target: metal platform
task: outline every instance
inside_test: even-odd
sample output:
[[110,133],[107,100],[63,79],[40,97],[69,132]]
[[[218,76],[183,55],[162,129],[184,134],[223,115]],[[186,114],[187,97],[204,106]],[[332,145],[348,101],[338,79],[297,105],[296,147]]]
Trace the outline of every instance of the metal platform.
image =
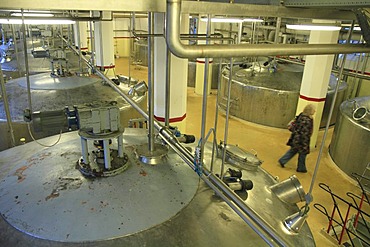
[[[130,165],[126,171],[116,176],[97,179],[86,179],[75,167],[77,162],[81,155],[79,151],[80,140],[76,132],[63,135],[63,142],[52,148],[41,149],[34,142],[15,149],[26,149],[33,154],[23,159],[16,161],[12,159],[8,164],[9,173],[0,181],[0,211],[5,220],[14,227],[23,232],[38,238],[66,242],[76,242],[106,240],[129,235],[151,228],[168,220],[174,216],[191,201],[198,187],[198,178],[190,168],[182,164],[181,159],[174,154],[167,157],[167,162],[154,167],[142,164],[133,155],[133,150],[140,141],[136,136],[124,135],[124,151],[128,154]],[[15,150],[4,151],[2,155],[2,160],[7,159]]]
[[[48,149],[42,149],[35,143],[30,143],[0,152],[0,213],[4,217],[0,219],[0,246],[36,246],[40,247],[71,246],[148,246],[152,247],[167,246],[193,246],[197,247],[218,246],[266,246],[265,242],[223,201],[207,186],[202,182],[198,184],[199,178],[171,149],[164,162],[155,166],[143,165],[134,154],[135,148],[147,142],[147,132],[143,129],[126,129],[123,136],[125,151],[129,157],[130,166],[127,170],[117,176],[93,180],[89,180],[81,176],[74,166],[80,155],[78,134],[74,132],[63,134],[60,144]],[[264,219],[289,246],[315,246],[311,231],[306,222],[298,234],[289,233],[284,227],[282,222],[285,218],[298,210],[297,205],[283,202],[268,188],[277,181],[260,167],[252,171],[243,170],[243,179],[251,179],[254,185],[244,200],[249,207]],[[208,143],[204,161],[209,165],[211,148]],[[55,136],[39,140],[45,144],[55,143]],[[217,159],[215,166],[217,172],[222,160]]]

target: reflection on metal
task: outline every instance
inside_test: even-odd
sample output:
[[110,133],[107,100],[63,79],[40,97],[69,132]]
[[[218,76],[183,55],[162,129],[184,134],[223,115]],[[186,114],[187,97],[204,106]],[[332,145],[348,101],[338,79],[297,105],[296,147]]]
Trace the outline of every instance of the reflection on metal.
[[353,119],[357,121],[363,121],[365,118],[370,112],[366,107],[362,106],[355,109],[355,111],[353,113]]
[[[51,113],[53,111],[62,111],[66,105],[70,106],[99,101],[117,101],[120,109],[120,120],[123,127],[128,126],[128,123],[131,118],[136,118],[140,116],[127,102],[117,95],[112,95],[112,90],[107,86],[102,84],[100,79],[95,76],[76,76],[56,78],[52,78],[49,73],[44,73],[30,76],[34,111],[40,111],[41,113],[50,112],[49,114],[42,116],[56,115]],[[25,77],[8,81],[5,85],[9,100],[10,112],[12,119],[16,144],[19,145],[21,138],[26,138],[27,142],[31,140],[27,130],[27,124],[23,121],[24,109],[28,108],[28,104],[25,96],[27,94]],[[9,136],[6,130],[6,118],[4,110],[0,110],[0,135],[5,138],[0,144],[0,150],[3,150],[11,146]],[[61,127],[59,122],[48,122],[57,125],[52,129],[48,128],[40,129],[35,135],[36,139],[60,133]],[[135,95],[132,98],[141,108],[146,109],[146,95],[140,96]],[[130,89],[127,85],[122,84],[118,87],[127,93]],[[0,103],[0,109],[5,109],[2,100]],[[44,123],[40,120],[39,125],[42,127]]]
[[[347,174],[351,175],[352,173],[363,174],[370,159],[370,153],[369,149],[370,143],[370,122],[367,118],[360,118],[367,114],[355,114],[356,110],[360,113],[364,113],[365,109],[370,109],[370,96],[364,96],[343,102],[340,107],[340,113],[337,118],[337,122],[334,131],[329,149],[329,152],[336,165]],[[354,114],[361,119],[357,120],[354,119]],[[355,106],[357,103],[358,107]]]
[[291,177],[274,185],[269,188],[279,199],[285,202],[294,204],[300,202],[304,202],[305,200],[305,193],[303,188],[298,179],[295,175],[292,175]]
[[[41,240],[33,246],[43,246],[46,240],[50,240],[67,243],[93,242],[107,240],[103,246],[108,246],[114,239],[142,232],[171,219],[190,203],[198,188],[198,177],[187,167],[182,165],[181,159],[173,153],[168,156],[167,160],[162,161],[163,165],[154,167],[143,165],[133,154],[134,146],[146,141],[146,131],[141,129],[127,129],[123,137],[124,151],[127,155],[129,166],[125,172],[104,178],[86,178],[74,167],[80,156],[80,142],[77,132],[63,133],[60,143],[52,148],[42,149],[34,142],[30,143],[2,152],[0,156],[0,166],[8,171],[8,174],[1,174],[0,191],[0,212],[6,221],[20,231],[30,235]],[[41,141],[45,143],[52,142],[56,137],[49,137]],[[113,139],[112,148],[117,149],[118,143]],[[94,149],[91,141],[88,149]],[[61,244],[50,242],[50,246]],[[142,245],[136,242],[136,246]]]
[[145,94],[148,90],[148,88],[145,82],[146,81],[142,81],[138,83],[131,87],[131,88],[128,93],[128,94],[133,96],[134,95],[136,94],[138,96],[144,96]]
[[[70,111],[67,107],[66,113],[71,128],[77,124],[79,130],[78,133],[81,139],[82,158],[77,163],[77,167],[83,175],[90,177],[104,177],[116,175],[121,172],[127,169],[128,165],[127,163],[128,159],[127,155],[123,151],[123,130],[120,124],[120,117],[119,108],[116,102],[96,102],[89,104],[74,106],[74,110]],[[91,156],[88,150],[88,140],[92,140],[97,149],[93,151]],[[117,145],[117,149],[112,149],[110,146],[112,139],[116,139]]]
[[[247,68],[237,66],[235,70],[231,95],[232,102],[230,112],[234,116],[252,122],[268,126],[282,128],[286,128],[286,124],[295,116],[296,110],[303,73],[303,66],[292,64],[282,64],[278,63],[271,67],[271,62],[267,64],[261,57],[259,62],[251,64],[246,64]],[[335,86],[337,82],[337,78],[331,74],[320,127],[325,127],[328,120],[328,116],[333,99]],[[335,124],[336,117],[340,104],[343,100],[347,89],[347,84],[342,81],[339,90],[333,114],[330,123],[331,125]],[[226,87],[229,75],[228,70],[224,69],[222,77],[221,88],[219,95],[220,101],[219,105],[221,109],[225,109],[225,105]]]
[[[216,176],[209,171],[208,169],[203,167],[203,176],[199,176],[211,189],[241,217],[256,234],[268,244],[272,246],[275,242],[277,245],[284,246],[286,245],[285,241],[294,241],[296,240],[287,239],[283,240],[282,236],[277,233],[276,230],[266,223],[266,220],[269,220],[270,216],[268,216],[264,219],[253,209],[242,201],[240,197],[236,194]],[[194,160],[195,158],[188,149],[181,145],[174,135],[168,128],[164,127],[155,120],[152,125],[159,131],[159,135],[182,159],[191,169],[195,170]],[[148,114],[144,111],[119,88],[117,86],[113,81],[108,78],[100,71],[96,70],[95,73],[101,77],[109,86],[121,96],[135,109],[147,120],[149,120]],[[83,57],[83,61],[91,68],[94,67]],[[77,52],[71,45],[70,48]],[[280,225],[282,221],[278,221]]]
[[[225,161],[240,168],[248,170],[254,170],[258,168],[262,163],[262,162],[257,156],[257,154],[253,154],[247,151],[246,151],[239,147],[231,144],[227,144],[225,149],[226,153],[226,159]],[[218,152],[219,156],[221,155],[225,146],[222,142],[218,145]]]
[[308,208],[303,207],[297,212],[289,216],[283,221],[284,225],[290,232],[295,233],[299,233],[302,227],[306,221],[307,216],[308,218],[308,214],[309,208],[307,207]]
[[[123,173],[102,179],[85,179],[75,167],[75,162],[81,155],[78,150],[80,145],[78,136],[76,132],[62,134],[61,142],[57,146],[47,149],[40,149],[36,143],[28,143],[0,153],[0,167],[9,172],[0,174],[0,212],[9,223],[23,232],[21,233],[13,228],[6,232],[16,232],[18,242],[31,243],[35,246],[42,246],[47,239],[67,243],[89,241],[90,245],[118,246],[180,246],[186,243],[197,246],[230,246],[230,239],[224,239],[224,234],[236,234],[235,241],[241,242],[246,246],[263,246],[267,244],[229,208],[202,183],[197,193],[199,177],[173,152],[169,152],[166,158],[157,166],[143,165],[134,154],[135,146],[145,144],[147,140],[147,131],[143,129],[126,129],[123,135],[124,151],[128,156],[129,168]],[[294,205],[288,207],[264,187],[271,186],[277,181],[260,167],[253,171],[243,172],[241,179],[253,181],[253,187],[248,192],[248,198],[240,201],[269,225],[279,242],[269,240],[271,246],[315,246],[308,224],[303,225],[300,235],[287,234],[282,228],[282,221],[286,215],[290,215],[300,209]],[[205,165],[210,164],[211,145],[207,144],[205,151]],[[55,137],[42,139],[44,143],[53,142]],[[218,170],[221,165],[221,159],[216,159],[215,164]],[[117,143],[113,140],[112,147],[117,149]],[[51,247],[60,243],[47,242]],[[226,202],[235,206],[229,197]],[[1,227],[6,223],[0,218]],[[41,211],[44,217],[36,217]],[[25,236],[24,232],[37,237]],[[237,184],[232,184],[232,188],[237,188]],[[194,147],[193,143],[186,148]],[[90,142],[89,148],[93,148]]]
[[146,144],[138,146],[135,150],[135,152],[137,156],[140,161],[146,164],[155,165],[157,165],[163,162],[168,152],[168,148],[165,146],[159,143],[153,143],[154,147],[153,146],[154,150],[152,151],[148,150],[148,145]]

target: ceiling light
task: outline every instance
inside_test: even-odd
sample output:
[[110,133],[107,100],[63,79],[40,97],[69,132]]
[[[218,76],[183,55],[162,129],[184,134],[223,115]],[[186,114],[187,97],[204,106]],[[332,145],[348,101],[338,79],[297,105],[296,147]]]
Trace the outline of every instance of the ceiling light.
[[334,31],[339,30],[342,28],[339,26],[323,25],[309,24],[305,24],[301,25],[301,24],[296,25],[290,24],[286,24],[286,28],[288,29],[299,30],[306,30],[310,31],[314,30],[327,31]]
[[[218,17],[213,17],[212,19],[211,17],[211,22],[220,23],[234,23],[251,22],[263,22],[263,20],[262,19],[246,18],[236,18]],[[206,18],[202,17],[201,20],[207,22],[208,20],[208,18]]]
[[263,22],[263,20],[262,19],[250,18],[245,18],[244,17],[243,22]]
[[[24,22],[26,24],[36,25],[41,24],[49,25],[60,24],[74,24],[75,22],[76,21],[65,19],[25,19]],[[0,24],[22,24],[22,20],[20,19],[0,19]]]
[[[23,13],[23,16],[28,17],[53,17],[54,15],[50,13]],[[20,17],[22,16],[22,13],[16,12],[18,13],[12,13],[11,16],[15,16]]]

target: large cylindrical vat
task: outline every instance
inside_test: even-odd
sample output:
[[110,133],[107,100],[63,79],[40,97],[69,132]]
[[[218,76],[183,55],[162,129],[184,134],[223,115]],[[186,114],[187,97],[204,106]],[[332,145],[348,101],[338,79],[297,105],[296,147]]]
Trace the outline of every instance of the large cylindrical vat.
[[356,121],[353,117],[353,114],[356,109],[360,107],[365,107],[368,111],[370,108],[370,96],[360,97],[345,101],[340,106],[340,111],[338,114],[337,120],[329,149],[331,157],[337,166],[347,174],[350,175],[353,173],[362,174],[365,172],[366,167],[370,162],[370,117],[369,113],[361,120]]
[[[187,86],[190,87],[195,87],[196,77],[196,64],[197,64],[196,60],[190,60],[189,58],[188,65],[188,81]],[[219,72],[219,66],[220,62],[218,59],[214,59],[212,62],[212,68],[211,66],[212,72],[211,85],[211,89],[216,89],[218,88]]]
[[[51,78],[49,73],[43,73],[30,76],[31,88],[32,112],[39,111],[43,112],[48,111],[62,111],[66,105],[73,109],[73,106],[98,101],[117,101],[120,111],[120,119],[122,127],[127,127],[130,119],[135,118],[139,118],[142,116],[113,90],[108,85],[104,85],[99,77],[95,76],[83,77],[75,76],[55,78]],[[16,144],[20,144],[20,138],[25,138],[27,142],[31,140],[27,124],[23,118],[23,113],[24,109],[29,108],[27,93],[26,78],[17,78],[6,83],[6,90],[10,111]],[[10,147],[10,137],[8,130],[4,108],[4,102],[0,99],[0,151]],[[61,129],[47,128],[34,133],[36,138],[41,138],[59,133]],[[135,95],[132,99],[144,109],[147,107],[146,95],[140,96]],[[127,85],[121,84],[120,87],[127,94],[130,89]]]
[[136,65],[148,66],[148,45],[146,41],[146,40],[141,41],[141,40],[139,41],[134,43],[134,55],[133,60],[132,62]]
[[[232,79],[231,93],[230,114],[236,117],[255,123],[278,128],[286,128],[287,123],[295,117],[303,73],[303,66],[292,64],[277,64],[276,66],[264,65],[260,63],[246,65],[247,69],[240,66],[234,66]],[[334,75],[331,75],[324,110],[320,127],[325,127],[327,122],[330,108],[336,87],[337,79]],[[229,71],[226,67],[223,71],[221,82],[221,89],[219,95],[219,107],[226,110],[227,89],[227,85],[229,78]],[[341,82],[337,97],[336,104],[330,123],[332,126],[335,122],[336,116],[340,104],[343,100],[347,87],[346,82]]]

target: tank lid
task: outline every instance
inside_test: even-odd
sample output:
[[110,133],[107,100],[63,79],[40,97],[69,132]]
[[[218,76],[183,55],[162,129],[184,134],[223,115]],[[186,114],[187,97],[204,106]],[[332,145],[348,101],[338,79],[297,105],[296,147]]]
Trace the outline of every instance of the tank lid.
[[[51,77],[49,73],[42,73],[40,74],[30,76],[30,83],[31,89],[36,90],[52,90],[71,89],[90,85],[100,80],[97,76],[79,76],[75,75],[63,77]],[[27,88],[27,80],[25,77],[14,79],[22,87]]]

